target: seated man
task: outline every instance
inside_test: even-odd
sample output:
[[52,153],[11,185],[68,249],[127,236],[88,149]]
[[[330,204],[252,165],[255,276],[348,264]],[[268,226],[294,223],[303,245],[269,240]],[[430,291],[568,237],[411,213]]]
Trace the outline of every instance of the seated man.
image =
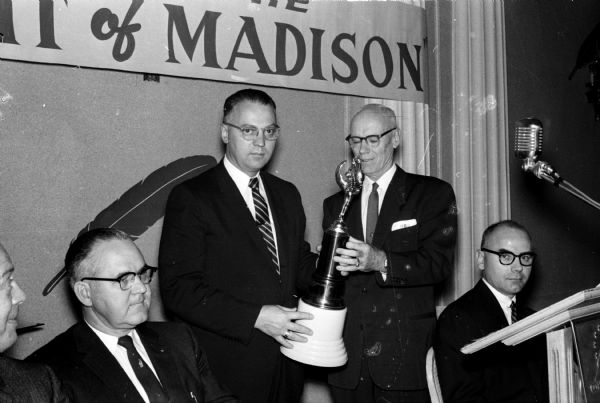
[[[0,355],[0,402],[68,402],[59,381],[51,369],[43,365],[19,361]],[[14,278],[14,267],[10,258],[4,247],[0,243],[0,352],[3,352],[14,344],[17,338],[16,330],[19,305],[24,302],[26,297]]]
[[437,326],[434,344],[439,379],[445,403],[454,402],[536,402],[548,400],[545,338],[537,338],[513,347],[508,347],[498,343],[473,354],[467,355],[461,353],[460,349],[474,340],[511,324],[533,312],[520,304],[516,297],[528,281],[535,258],[528,231],[518,223],[508,220],[491,225],[483,234],[481,246],[476,255],[478,268],[482,271],[482,279],[473,288],[447,307],[440,316]]
[[128,235],[116,229],[96,229],[83,234],[71,244],[66,255],[65,264],[71,287],[82,307],[83,319],[33,354],[29,359],[49,364],[72,393],[75,401],[92,402],[229,402],[237,400],[220,387],[210,371],[205,355],[187,325],[163,322],[146,322],[150,303],[150,283],[155,269],[146,265],[141,253]]

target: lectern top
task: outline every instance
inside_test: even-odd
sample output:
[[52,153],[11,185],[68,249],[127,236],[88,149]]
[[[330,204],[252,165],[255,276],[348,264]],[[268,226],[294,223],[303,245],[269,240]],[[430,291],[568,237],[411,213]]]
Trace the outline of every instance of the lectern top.
[[537,312],[507,327],[500,329],[472,342],[461,349],[461,352],[465,354],[471,354],[500,341],[507,345],[515,345],[520,343],[540,334],[545,333],[572,320],[592,315],[600,312],[600,287],[580,291]]

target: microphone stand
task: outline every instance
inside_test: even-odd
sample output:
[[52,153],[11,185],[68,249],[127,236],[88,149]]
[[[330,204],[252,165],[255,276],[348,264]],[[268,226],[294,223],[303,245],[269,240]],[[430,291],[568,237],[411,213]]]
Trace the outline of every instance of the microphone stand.
[[561,177],[558,173],[549,163],[542,161],[536,161],[535,158],[527,158],[523,160],[522,169],[527,172],[532,172],[537,178],[546,180],[555,186],[561,188],[569,193],[599,210],[600,210],[600,203],[596,201]]

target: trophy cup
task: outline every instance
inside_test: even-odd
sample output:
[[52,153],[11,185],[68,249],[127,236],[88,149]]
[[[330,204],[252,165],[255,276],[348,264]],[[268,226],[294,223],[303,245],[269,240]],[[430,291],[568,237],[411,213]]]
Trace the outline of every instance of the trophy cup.
[[342,337],[343,328],[347,309],[343,301],[344,285],[344,278],[339,271],[335,269],[337,263],[333,261],[337,247],[344,247],[349,238],[346,226],[343,219],[352,198],[361,191],[363,176],[360,166],[360,159],[354,158],[346,170],[347,160],[340,163],[336,169],[336,180],[338,184],[344,191],[344,201],[338,217],[324,233],[319,257],[316,270],[312,277],[313,281],[306,296],[301,298],[298,305],[298,311],[309,312],[313,314],[313,320],[299,320],[298,323],[312,329],[313,333],[305,344],[289,340],[294,345],[293,349],[281,347],[280,352],[290,358],[306,364],[323,367],[336,367],[347,363],[347,355]]

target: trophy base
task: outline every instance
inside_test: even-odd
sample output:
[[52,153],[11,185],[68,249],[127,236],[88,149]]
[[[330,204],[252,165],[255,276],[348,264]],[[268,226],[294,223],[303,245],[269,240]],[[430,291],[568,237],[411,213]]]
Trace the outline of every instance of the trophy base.
[[322,367],[337,367],[347,363],[347,355],[342,336],[343,328],[347,309],[333,310],[315,307],[306,303],[301,298],[298,307],[298,311],[309,312],[315,317],[311,320],[299,320],[298,323],[310,328],[314,334],[310,336],[303,335],[309,339],[306,343],[290,341],[295,346],[291,349],[283,347],[280,348],[281,353],[289,358],[305,364]]

